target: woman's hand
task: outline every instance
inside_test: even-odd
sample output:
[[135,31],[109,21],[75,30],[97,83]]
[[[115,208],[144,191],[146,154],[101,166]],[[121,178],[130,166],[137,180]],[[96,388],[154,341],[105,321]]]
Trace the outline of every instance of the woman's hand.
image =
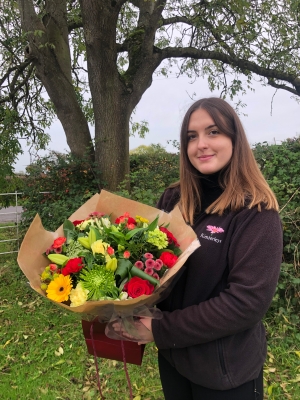
[[148,343],[154,341],[151,324],[152,324],[152,318],[148,317],[141,317],[135,319],[131,321],[129,325],[120,320],[120,321],[116,320],[116,321],[112,323],[111,328],[115,331],[119,338],[123,338],[127,340],[138,342],[138,344],[143,344]]
[[148,343],[154,341],[153,335],[152,332],[152,318],[146,317],[142,317],[139,321],[146,327],[148,331],[145,336],[145,331],[142,332],[144,332],[143,336],[146,338],[142,341],[139,341],[138,343],[139,345],[142,344]]

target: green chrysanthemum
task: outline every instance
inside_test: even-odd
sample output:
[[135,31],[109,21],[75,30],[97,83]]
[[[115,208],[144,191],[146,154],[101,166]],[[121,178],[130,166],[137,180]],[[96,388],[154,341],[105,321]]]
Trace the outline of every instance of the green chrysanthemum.
[[88,300],[98,300],[104,297],[118,298],[119,292],[115,284],[114,271],[106,270],[105,266],[94,266],[94,268],[90,270],[88,269],[83,269],[79,275],[79,279],[82,283],[83,288],[89,290],[88,296]]
[[152,244],[158,248],[159,249],[163,249],[167,247],[168,245],[168,240],[167,235],[163,232],[158,229],[160,228],[157,228],[152,231],[149,231],[148,233],[148,237],[147,242]]
[[70,258],[76,258],[80,252],[84,251],[86,249],[77,241],[73,241],[67,246],[66,251],[66,255]]

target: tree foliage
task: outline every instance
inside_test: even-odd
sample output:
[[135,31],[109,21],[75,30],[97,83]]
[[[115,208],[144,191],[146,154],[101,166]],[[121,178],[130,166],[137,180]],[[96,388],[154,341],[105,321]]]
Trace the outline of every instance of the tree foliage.
[[[167,76],[170,71],[188,75],[193,79],[199,76],[206,76],[211,89],[219,89],[222,96],[233,96],[248,89],[254,77],[266,84],[289,91],[296,97],[300,95],[299,58],[300,27],[300,0],[229,0],[225,2],[218,0],[100,0],[2,0],[0,7],[0,127],[1,131],[0,152],[11,154],[3,160],[9,167],[20,150],[20,139],[25,138],[37,149],[46,147],[49,138],[45,133],[55,115],[61,122],[72,154],[81,158],[87,150],[91,161],[96,161],[97,169],[101,171],[102,185],[114,190],[129,172],[129,124],[132,113],[144,93],[151,85],[154,72]],[[94,123],[94,135],[90,129],[90,123]]]

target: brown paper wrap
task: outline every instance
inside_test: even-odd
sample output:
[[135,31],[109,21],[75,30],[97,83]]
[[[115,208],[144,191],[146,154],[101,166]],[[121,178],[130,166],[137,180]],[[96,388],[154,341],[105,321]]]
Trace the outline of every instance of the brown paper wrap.
[[[103,321],[108,321],[113,313],[115,312],[121,315],[130,315],[138,307],[143,305],[151,307],[163,299],[171,289],[171,284],[174,280],[176,274],[184,264],[192,252],[198,248],[200,244],[194,231],[185,222],[177,206],[171,213],[166,213],[153,207],[148,206],[135,201],[124,198],[102,190],[100,194],[95,195],[85,203],[74,213],[68,219],[72,221],[86,219],[90,213],[95,211],[111,215],[111,221],[127,212],[133,217],[139,215],[151,221],[159,216],[159,224],[169,224],[168,228],[176,238],[183,253],[180,256],[176,264],[170,269],[166,273],[160,281],[160,284],[151,295],[144,295],[137,298],[119,301],[115,300],[89,301],[78,307],[71,307],[62,303],[53,302],[59,306],[79,314],[86,319],[97,316]],[[63,236],[63,229],[61,225],[55,232],[50,232],[44,229],[38,214],[37,214],[30,226],[21,245],[17,260],[20,267],[29,281],[31,287],[41,295],[45,296],[44,292],[40,289],[40,275],[48,264],[49,266],[49,261],[43,254],[52,244],[57,237]]]

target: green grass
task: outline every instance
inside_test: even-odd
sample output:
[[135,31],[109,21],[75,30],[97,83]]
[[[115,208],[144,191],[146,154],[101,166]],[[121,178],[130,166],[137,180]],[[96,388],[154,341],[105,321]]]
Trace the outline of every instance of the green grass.
[[[92,400],[100,399],[96,381],[96,372],[93,357],[87,352],[80,321],[74,314],[62,310],[32,290],[28,285],[24,276],[16,264],[15,255],[10,256],[0,256],[0,387],[1,398],[8,400],[20,399],[67,400],[79,399]],[[293,399],[300,398],[300,345],[299,320],[283,315],[277,315],[275,319],[266,320],[268,330],[269,344],[268,359],[265,366],[266,399],[272,400]],[[156,349],[154,345],[147,345],[142,366],[127,365],[135,399],[146,400],[163,399],[156,358]],[[107,400],[130,399],[123,363],[110,360],[98,359],[100,372],[102,391]]]

